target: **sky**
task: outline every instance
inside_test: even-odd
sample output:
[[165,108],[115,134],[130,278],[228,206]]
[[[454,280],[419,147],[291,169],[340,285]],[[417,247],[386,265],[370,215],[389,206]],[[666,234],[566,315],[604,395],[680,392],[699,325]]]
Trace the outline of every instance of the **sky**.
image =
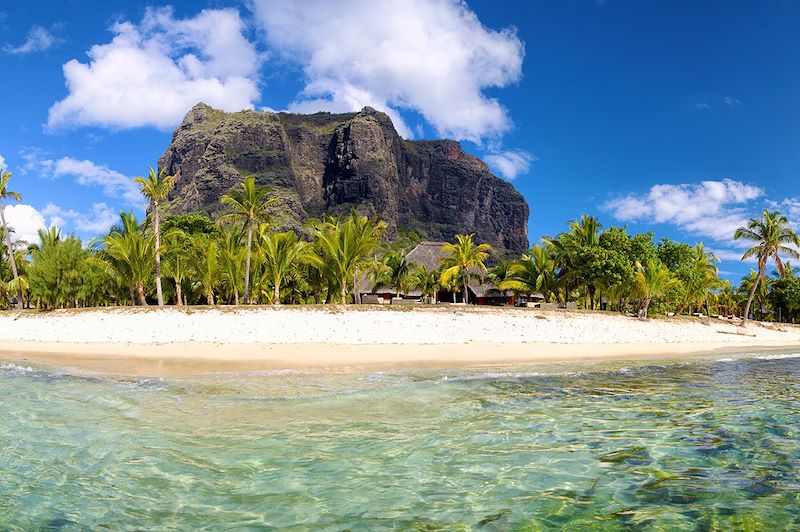
[[719,255],[721,274],[735,281],[752,266],[739,261],[743,244],[732,240],[733,231],[764,208],[779,208],[800,229],[800,68],[800,1],[476,0],[461,2],[454,0],[272,0],[140,2],[4,0],[0,4],[0,166],[13,173],[11,188],[23,194],[22,202],[4,207],[18,238],[34,241],[37,228],[56,225],[87,240],[109,229],[122,209],[143,213],[144,202],[130,178],[146,173],[168,146],[172,130],[197,101],[230,111],[245,109],[345,112],[369,105],[387,112],[404,138],[454,138],[487,162],[496,175],[512,182],[531,204],[530,241],[565,230],[567,222],[584,214],[596,215],[605,226],[620,225],[691,243],[702,242]]

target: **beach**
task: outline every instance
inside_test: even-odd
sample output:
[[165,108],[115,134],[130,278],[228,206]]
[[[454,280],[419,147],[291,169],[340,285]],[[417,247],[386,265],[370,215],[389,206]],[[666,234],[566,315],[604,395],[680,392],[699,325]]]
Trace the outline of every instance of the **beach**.
[[0,352],[1,359],[112,373],[163,376],[229,371],[320,369],[346,372],[388,369],[612,359],[685,356],[697,353],[755,351],[800,348],[800,327],[752,323],[744,330],[734,321],[692,318],[640,320],[618,314],[467,307],[398,309],[363,307],[264,307],[159,309],[155,308],[113,308],[57,311],[46,313],[3,313],[0,317],[0,330],[4,339]]

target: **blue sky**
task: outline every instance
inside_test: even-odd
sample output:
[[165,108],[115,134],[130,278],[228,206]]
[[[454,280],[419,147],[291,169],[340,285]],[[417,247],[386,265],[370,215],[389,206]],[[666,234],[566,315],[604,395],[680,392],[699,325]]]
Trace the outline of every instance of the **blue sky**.
[[730,237],[734,228],[764,207],[778,207],[800,223],[800,193],[795,189],[800,165],[800,32],[800,3],[791,0],[756,2],[625,1],[613,0],[469,1],[465,7],[451,0],[343,0],[338,2],[274,0],[145,3],[74,0],[59,2],[32,0],[0,4],[0,71],[3,75],[0,139],[0,161],[14,174],[12,187],[24,195],[21,205],[5,208],[20,236],[28,237],[37,227],[56,223],[86,239],[109,228],[119,210],[141,209],[142,202],[127,178],[146,172],[168,145],[172,129],[196,99],[231,110],[240,108],[343,111],[370,105],[389,111],[401,133],[412,138],[455,137],[470,151],[486,159],[497,174],[512,180],[531,205],[530,240],[561,231],[567,221],[585,213],[598,215],[605,225],[620,224],[689,242],[702,241],[724,259],[721,270],[734,279],[750,267],[735,260],[742,250]]

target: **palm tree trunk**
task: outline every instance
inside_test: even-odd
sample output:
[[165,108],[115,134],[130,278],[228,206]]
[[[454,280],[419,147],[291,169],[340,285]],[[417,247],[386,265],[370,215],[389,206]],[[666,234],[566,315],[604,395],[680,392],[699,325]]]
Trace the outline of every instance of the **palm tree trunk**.
[[741,327],[745,327],[747,323],[751,306],[755,295],[756,290],[762,274],[761,269],[759,269],[759,273],[754,280],[745,308],[744,313],[743,319],[741,323]]
[[248,223],[248,229],[247,248],[245,270],[244,288],[244,292],[243,297],[245,305],[249,304],[250,271],[251,261],[252,235],[252,219]]
[[463,301],[466,305],[468,302],[468,291],[467,278],[466,275],[463,279]]
[[136,306],[137,303],[136,300],[135,288],[133,284],[129,286],[129,291],[131,306]]
[[161,279],[161,269],[160,246],[161,241],[160,234],[159,202],[154,200],[154,213],[155,249],[156,289],[158,306],[164,306],[164,302]]
[[207,304],[211,306],[215,304],[213,291],[209,290],[206,294]]
[[347,279],[345,276],[341,281],[341,295],[340,293],[341,299],[341,304],[343,305],[347,304],[346,296],[347,284]]
[[641,307],[639,311],[639,318],[643,320],[646,320],[648,316],[648,311],[651,300],[650,298],[646,298],[643,302]]
[[182,296],[182,291],[181,282],[177,280],[176,281],[175,283],[176,287],[176,306],[181,306],[183,305]]
[[143,306],[148,306],[145,295],[143,283],[139,280],[136,284],[136,287],[139,300],[139,304]]
[[[4,232],[6,245],[12,270],[13,278],[16,282],[19,277],[9,231],[6,222],[4,214],[4,209],[0,201],[0,218]],[[17,308],[21,310],[23,307],[23,296],[21,287],[17,281]]]
[[354,304],[360,304],[360,295],[358,291],[357,279],[358,273],[357,268],[355,271],[354,269],[353,280],[353,288],[354,300]]
[[274,283],[273,305],[279,305],[281,304],[280,297],[280,280],[275,278]]

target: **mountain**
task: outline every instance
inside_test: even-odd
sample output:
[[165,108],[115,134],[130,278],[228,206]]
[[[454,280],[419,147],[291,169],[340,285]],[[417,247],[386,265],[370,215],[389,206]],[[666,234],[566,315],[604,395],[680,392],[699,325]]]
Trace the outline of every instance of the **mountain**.
[[243,175],[254,175],[258,184],[270,186],[283,200],[275,213],[279,226],[298,229],[306,218],[324,213],[338,214],[356,207],[362,212],[377,215],[388,223],[390,237],[400,230],[414,230],[431,240],[449,240],[457,233],[476,233],[477,240],[491,243],[501,253],[519,253],[527,249],[528,204],[511,184],[494,176],[481,160],[465,152],[459,143],[447,140],[413,141],[401,139],[387,115],[368,107],[359,112],[342,114],[319,113],[310,115],[253,111],[226,113],[200,103],[191,109],[173,135],[172,142],[159,160],[159,168],[178,178],[163,210],[175,214],[198,212],[216,216],[221,212],[220,197],[241,181]]

